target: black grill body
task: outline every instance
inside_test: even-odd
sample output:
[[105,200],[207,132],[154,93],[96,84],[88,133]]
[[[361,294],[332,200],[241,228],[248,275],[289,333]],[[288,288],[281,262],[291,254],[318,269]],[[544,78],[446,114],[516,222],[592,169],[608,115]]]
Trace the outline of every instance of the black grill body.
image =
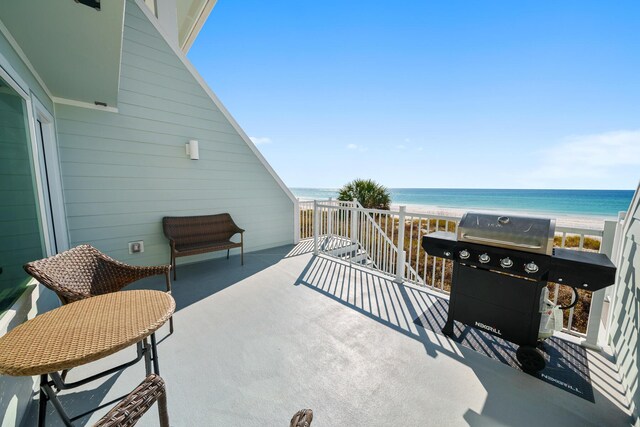
[[[615,280],[615,268],[606,255],[555,248],[550,255],[466,242],[457,240],[456,234],[447,232],[435,232],[423,237],[422,246],[429,255],[454,260],[448,316],[443,333],[453,337],[454,320],[485,331],[533,351],[538,344],[538,333],[541,319],[540,306],[542,292],[549,280],[576,288],[595,291],[613,284]],[[536,371],[544,368],[544,358],[536,364],[522,367],[528,371]],[[531,263],[535,264],[535,268],[531,268]]]
[[485,331],[519,345],[527,345],[536,346],[541,315],[539,311],[541,291],[547,284],[541,281],[532,281],[512,276],[505,276],[497,280],[494,274],[488,271],[464,265],[458,265],[454,267],[453,280],[455,284],[452,288],[449,305],[448,319],[443,331],[446,335],[453,336],[453,321],[457,320],[465,324]]

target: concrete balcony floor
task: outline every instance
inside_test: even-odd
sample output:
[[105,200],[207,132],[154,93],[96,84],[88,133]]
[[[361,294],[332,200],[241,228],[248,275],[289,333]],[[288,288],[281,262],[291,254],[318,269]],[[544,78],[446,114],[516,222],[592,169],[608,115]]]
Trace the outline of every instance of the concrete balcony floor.
[[[167,337],[168,325],[158,331],[160,372],[167,382],[170,423],[176,426],[284,426],[297,409],[313,408],[315,426],[365,426],[486,425],[541,426],[628,425],[630,418],[615,365],[606,353],[588,353],[596,403],[584,400],[413,324],[412,320],[439,296],[411,286],[399,285],[374,273],[321,256],[313,257],[308,240],[297,246],[278,248],[247,254],[242,268],[237,256],[178,267],[178,280],[173,285],[177,306],[174,335]],[[145,376],[141,362],[113,376],[61,394],[61,401],[72,415],[131,391]],[[70,381],[130,359],[135,352],[133,347],[110,357],[70,371]],[[154,407],[138,424],[144,426],[159,425]],[[149,280],[135,284],[135,288],[163,288],[162,280]],[[79,421],[76,425],[92,425],[107,409]],[[34,425],[37,405],[33,403],[24,425]],[[48,425],[62,425],[49,404]]]

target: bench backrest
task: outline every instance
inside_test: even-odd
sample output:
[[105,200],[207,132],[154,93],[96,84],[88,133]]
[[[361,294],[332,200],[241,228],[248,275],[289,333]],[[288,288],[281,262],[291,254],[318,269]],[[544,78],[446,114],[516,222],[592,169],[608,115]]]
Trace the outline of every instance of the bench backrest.
[[171,217],[163,217],[163,230],[166,237],[180,244],[189,244],[227,241],[240,230],[227,212],[222,214],[197,216]]

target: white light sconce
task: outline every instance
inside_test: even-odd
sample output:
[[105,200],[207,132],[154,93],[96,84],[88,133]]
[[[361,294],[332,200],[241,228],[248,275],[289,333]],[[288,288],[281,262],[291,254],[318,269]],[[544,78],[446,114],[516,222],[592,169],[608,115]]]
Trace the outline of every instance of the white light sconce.
[[196,140],[191,140],[185,145],[186,147],[186,154],[193,160],[198,160],[199,158],[199,152],[198,141]]

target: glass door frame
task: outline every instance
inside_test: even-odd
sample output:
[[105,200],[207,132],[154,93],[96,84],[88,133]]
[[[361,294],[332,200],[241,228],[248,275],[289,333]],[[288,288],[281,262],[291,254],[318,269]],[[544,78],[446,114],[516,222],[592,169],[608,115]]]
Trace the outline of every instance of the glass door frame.
[[[62,187],[59,174],[60,170],[58,160],[53,116],[49,113],[40,101],[30,92],[29,88],[0,52],[0,77],[25,101],[25,105],[30,143],[31,159],[34,174],[37,198],[37,207],[45,254],[49,256],[68,248],[68,238],[62,193]],[[42,169],[42,148],[38,146],[38,139],[36,135],[36,117],[42,117],[47,123],[49,143],[55,150],[55,165],[52,159],[46,163],[58,174],[58,182],[49,182],[50,191],[56,201],[52,215],[47,215],[46,204],[47,200],[43,184]],[[51,238],[51,231],[53,227],[53,222],[57,217],[63,221],[56,221],[56,236],[59,240],[57,249]],[[61,205],[63,210],[58,213]]]

